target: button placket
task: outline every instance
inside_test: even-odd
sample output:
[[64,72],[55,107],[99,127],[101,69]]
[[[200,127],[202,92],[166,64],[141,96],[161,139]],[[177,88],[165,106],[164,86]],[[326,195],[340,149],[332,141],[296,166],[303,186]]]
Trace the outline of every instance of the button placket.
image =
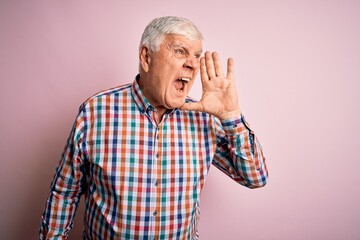
[[152,161],[151,180],[152,178],[151,185],[151,198],[150,209],[149,213],[152,223],[151,222],[152,227],[151,227],[153,232],[156,225],[157,217],[157,200],[156,202],[157,196],[157,186],[156,188],[157,173],[158,163],[157,163],[159,156],[159,144],[157,140],[159,139],[159,128],[157,125],[156,127],[152,129],[154,134],[152,139],[153,139],[152,157]]

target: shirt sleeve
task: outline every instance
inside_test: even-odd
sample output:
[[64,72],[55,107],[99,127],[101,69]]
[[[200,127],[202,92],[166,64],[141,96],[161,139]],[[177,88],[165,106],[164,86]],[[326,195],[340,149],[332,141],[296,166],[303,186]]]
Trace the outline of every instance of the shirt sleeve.
[[40,239],[67,239],[68,233],[72,229],[73,223],[74,215],[85,187],[84,182],[84,173],[85,169],[84,167],[81,146],[83,142],[83,132],[84,126],[81,114],[79,114],[74,124],[70,135],[68,139],[50,187],[50,191],[40,225]]
[[265,185],[268,177],[268,173],[262,148],[254,133],[250,128],[243,115],[240,117],[221,121],[215,118],[215,129],[217,141],[216,149],[213,161],[212,163],[223,172],[237,182],[249,188],[257,188]]

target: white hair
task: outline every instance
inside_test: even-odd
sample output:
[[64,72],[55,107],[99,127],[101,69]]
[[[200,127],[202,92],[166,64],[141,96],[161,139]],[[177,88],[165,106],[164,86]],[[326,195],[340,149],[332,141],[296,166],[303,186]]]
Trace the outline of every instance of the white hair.
[[189,20],[184,18],[173,16],[164,16],[166,17],[161,17],[153,19],[147,26],[144,31],[141,38],[140,45],[140,49],[144,46],[148,47],[151,51],[155,52],[158,51],[161,44],[164,36],[170,34],[174,34],[181,35],[191,40],[202,40],[203,38],[201,33],[195,25]]

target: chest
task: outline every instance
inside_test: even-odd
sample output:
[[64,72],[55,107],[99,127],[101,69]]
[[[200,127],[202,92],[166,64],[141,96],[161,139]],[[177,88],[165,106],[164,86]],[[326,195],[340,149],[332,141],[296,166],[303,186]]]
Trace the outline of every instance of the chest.
[[137,191],[147,190],[156,184],[167,191],[180,192],[184,191],[197,192],[201,188],[210,166],[213,154],[215,140],[206,118],[196,117],[166,116],[160,124],[156,125],[147,115],[131,115],[115,114],[108,118],[94,119],[89,126],[87,137],[87,157],[91,165],[101,173],[101,179],[107,179],[114,183],[114,189],[120,192],[124,182]]

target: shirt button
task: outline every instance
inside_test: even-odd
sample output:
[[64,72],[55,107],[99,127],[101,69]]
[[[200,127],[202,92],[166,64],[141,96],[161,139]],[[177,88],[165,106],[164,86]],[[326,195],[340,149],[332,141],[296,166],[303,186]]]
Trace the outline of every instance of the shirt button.
[[159,153],[158,154],[157,152],[156,157],[159,158]]
[[154,185],[155,185],[156,188],[158,185],[158,180],[156,180]]
[[157,216],[157,212],[156,209],[153,213],[153,216]]
[[159,140],[159,135],[157,135],[156,139]]
[[236,128],[237,126],[237,124],[235,124],[234,123],[233,128]]

